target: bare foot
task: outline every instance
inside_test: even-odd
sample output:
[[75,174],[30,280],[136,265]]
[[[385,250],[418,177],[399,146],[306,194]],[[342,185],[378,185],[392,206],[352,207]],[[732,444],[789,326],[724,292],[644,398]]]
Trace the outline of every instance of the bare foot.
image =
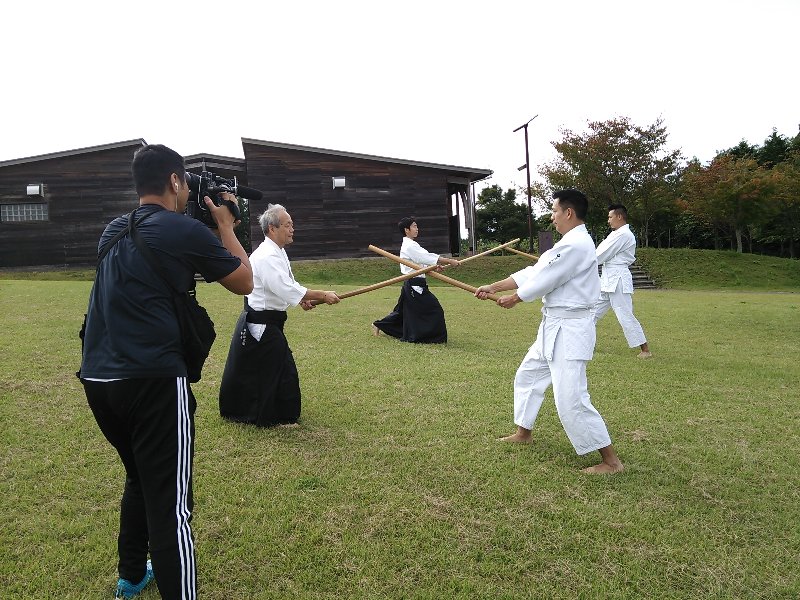
[[372,327],[373,335],[377,337],[378,336],[380,336],[381,332],[381,331],[378,327],[373,324]]
[[518,432],[504,437],[498,438],[499,441],[516,443],[532,444],[532,437],[530,433],[526,434]]
[[582,469],[581,472],[585,474],[602,475],[609,475],[619,473],[624,470],[623,464],[619,460],[615,463],[610,464],[602,462],[597,465]]
[[649,351],[641,351],[637,356],[638,358],[643,359],[652,358],[652,353]]

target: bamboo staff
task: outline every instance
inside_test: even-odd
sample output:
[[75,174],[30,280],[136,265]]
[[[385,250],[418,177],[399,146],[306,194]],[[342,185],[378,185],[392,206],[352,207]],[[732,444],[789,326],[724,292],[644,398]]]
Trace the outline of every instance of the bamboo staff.
[[509,251],[514,253],[528,258],[536,262],[539,258],[539,256],[530,254],[513,248],[508,248]]
[[[344,299],[379,289],[393,284],[399,282],[404,281],[429,272],[432,271],[438,267],[438,265],[434,265],[423,268],[417,270],[407,274],[402,275],[374,284],[348,292],[337,294],[340,299]],[[314,300],[310,302],[314,305],[324,304],[324,300]]]
[[[368,248],[372,251],[413,269],[420,269],[419,265],[383,250],[371,244]],[[441,274],[435,271],[431,271],[430,275],[435,278],[475,294],[477,288]],[[496,294],[488,294],[486,297],[495,301],[499,298]],[[474,258],[478,255],[474,256],[459,262],[464,262],[470,258]]]
[[459,265],[460,265],[476,258],[499,251],[500,250],[505,249],[514,250],[508,247],[518,242],[519,242],[519,237],[515,239],[510,241],[493,248],[472,256],[466,258],[458,261]]
[[[428,273],[438,268],[438,264],[419,269],[415,271],[355,290],[338,295],[340,299],[348,298],[375,290]],[[494,248],[461,260],[459,261],[459,265],[481,256],[503,249],[519,241],[519,238],[511,241]],[[323,300],[314,300],[310,302],[314,305],[324,304]]]

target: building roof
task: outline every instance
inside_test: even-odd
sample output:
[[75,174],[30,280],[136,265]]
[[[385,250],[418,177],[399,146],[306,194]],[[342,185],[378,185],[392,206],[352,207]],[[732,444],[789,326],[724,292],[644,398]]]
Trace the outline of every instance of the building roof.
[[[250,144],[306,152],[375,161],[447,171],[462,177],[466,177],[471,181],[477,181],[492,175],[493,170],[434,163],[387,157],[344,151],[259,140],[248,138],[241,138],[242,144]],[[147,144],[143,138],[119,142],[9,160],[0,162],[0,167],[61,158],[131,146],[143,146]],[[227,157],[210,154],[195,154],[184,157],[187,168],[205,165],[212,168],[224,168],[234,170],[242,170],[246,163],[245,159],[236,157]]]
[[146,143],[142,138],[109,144],[88,147],[22,158],[4,161],[0,161],[0,167],[10,166],[32,162],[55,159],[88,153],[96,152],[126,147],[127,146],[144,146]]
[[250,144],[306,152],[375,161],[404,165],[443,170],[466,176],[472,181],[477,181],[492,175],[493,170],[433,163],[411,160],[386,157],[336,150],[288,144],[284,143],[242,138],[242,144]]
[[244,171],[246,166],[245,158],[231,157],[202,153],[185,156],[184,161],[187,169],[198,167],[205,169],[224,169],[236,171]]

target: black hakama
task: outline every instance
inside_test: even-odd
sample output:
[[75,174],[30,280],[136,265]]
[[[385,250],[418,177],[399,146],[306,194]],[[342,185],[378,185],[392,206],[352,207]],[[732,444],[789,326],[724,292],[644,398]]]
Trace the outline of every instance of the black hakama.
[[[301,409],[301,396],[298,373],[291,350],[283,332],[283,327],[287,317],[285,311],[256,311],[247,307],[240,316],[235,327],[222,379],[219,397],[220,415],[226,419],[263,426],[297,422]],[[259,341],[249,333],[247,322],[267,325]]]
[[[417,277],[405,281],[397,304],[391,313],[385,317],[372,323],[379,329],[385,333],[402,341],[416,343],[445,343],[447,339],[447,332],[443,309],[438,300],[429,290],[425,278]],[[423,288],[422,293],[415,291],[414,286]]]

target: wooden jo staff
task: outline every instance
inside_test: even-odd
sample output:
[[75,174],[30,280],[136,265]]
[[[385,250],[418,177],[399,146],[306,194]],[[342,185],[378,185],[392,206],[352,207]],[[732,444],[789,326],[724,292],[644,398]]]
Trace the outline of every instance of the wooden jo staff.
[[[431,271],[430,275],[435,278],[470,292],[475,293],[477,288],[441,274],[435,271]],[[419,265],[399,257],[373,245],[369,245],[370,250],[406,266],[414,269],[418,269]],[[495,294],[488,294],[486,297],[495,301],[500,297]],[[478,254],[458,262],[460,264],[478,256]]]
[[459,265],[479,257],[496,252],[500,250],[505,249],[514,250],[508,247],[512,245],[519,241],[519,237],[515,239],[510,241],[485,251],[475,255],[466,258],[459,261]]
[[[378,289],[428,273],[436,269],[439,265],[432,265],[424,268],[417,267],[415,271],[374,284],[338,295],[340,299],[348,298]],[[500,246],[466,258],[459,261],[459,265],[476,258],[499,250],[518,242],[518,238]],[[315,300],[311,303],[316,306],[325,302],[321,300]]]
[[[344,299],[379,289],[383,287],[415,277],[429,272],[437,268],[438,265],[433,265],[428,267],[422,268],[407,274],[402,275],[374,284],[348,292],[337,294],[340,299]],[[310,302],[314,305],[324,304],[324,300],[314,300]]]
[[539,258],[539,256],[530,254],[513,248],[508,248],[509,251],[514,253],[528,258],[536,262]]

